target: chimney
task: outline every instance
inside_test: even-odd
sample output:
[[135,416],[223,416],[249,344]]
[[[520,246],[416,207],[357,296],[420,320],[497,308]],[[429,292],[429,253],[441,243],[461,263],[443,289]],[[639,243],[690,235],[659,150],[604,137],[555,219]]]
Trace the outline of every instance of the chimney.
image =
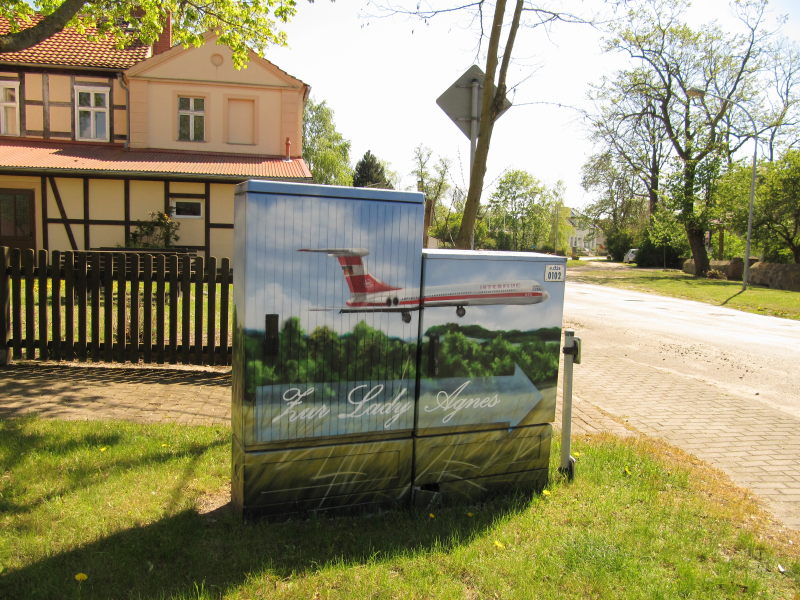
[[159,37],[152,46],[152,54],[155,55],[162,53],[168,50],[172,47],[172,26],[171,11],[167,11],[164,27]]

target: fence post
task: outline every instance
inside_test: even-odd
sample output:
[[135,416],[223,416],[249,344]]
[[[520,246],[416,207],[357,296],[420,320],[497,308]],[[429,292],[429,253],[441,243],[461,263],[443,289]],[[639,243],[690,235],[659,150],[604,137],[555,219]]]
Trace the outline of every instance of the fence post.
[[8,253],[9,249],[6,247],[0,247],[0,366],[5,366],[10,364],[12,357],[11,348],[9,344],[10,332],[10,303],[9,299],[10,277],[10,273],[8,273]]
[[36,298],[34,294],[35,274],[35,254],[33,249],[25,249],[22,253],[22,260],[25,296],[25,355],[26,359],[32,360],[36,358],[36,340],[35,317]]
[[48,251],[43,249],[38,251],[37,267],[38,299],[38,318],[39,356],[40,360],[46,360],[49,358],[48,354],[48,339],[49,335],[48,318]]

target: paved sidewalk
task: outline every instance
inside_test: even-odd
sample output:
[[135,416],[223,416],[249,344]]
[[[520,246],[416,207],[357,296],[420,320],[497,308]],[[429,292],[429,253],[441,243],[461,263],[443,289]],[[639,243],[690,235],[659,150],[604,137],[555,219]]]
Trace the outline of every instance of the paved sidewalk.
[[35,412],[44,417],[75,420],[98,419],[118,419],[144,423],[157,422],[172,422],[186,424],[224,424],[230,422],[230,372],[222,370],[196,370],[131,367],[105,367],[84,365],[16,363],[0,369],[0,418]]
[[763,499],[776,517],[789,527],[800,531],[800,421],[784,412],[724,391],[695,377],[682,375],[654,366],[643,368],[641,364],[623,357],[584,353],[583,363],[577,366],[574,387],[579,403],[595,405],[636,431],[662,439],[706,461],[727,473],[735,483],[750,490]]

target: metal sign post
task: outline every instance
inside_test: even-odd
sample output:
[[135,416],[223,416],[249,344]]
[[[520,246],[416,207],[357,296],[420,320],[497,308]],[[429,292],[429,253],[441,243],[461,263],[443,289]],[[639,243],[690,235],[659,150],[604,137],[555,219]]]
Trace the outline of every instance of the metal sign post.
[[574,336],[574,329],[564,329],[565,342],[563,350],[564,358],[562,413],[562,430],[560,472],[566,474],[569,480],[574,479],[575,458],[571,456],[571,432],[572,410],[572,396],[573,364],[580,364],[581,358],[581,339]]

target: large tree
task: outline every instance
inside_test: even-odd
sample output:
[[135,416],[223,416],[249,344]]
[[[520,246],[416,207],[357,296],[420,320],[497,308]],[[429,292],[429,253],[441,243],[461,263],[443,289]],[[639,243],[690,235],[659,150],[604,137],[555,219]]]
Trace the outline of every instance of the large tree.
[[595,199],[584,209],[583,214],[591,224],[596,225],[600,228],[608,241],[620,240],[618,248],[612,248],[612,254],[617,258],[620,252],[625,252],[641,233],[647,221],[648,205],[645,199],[649,197],[649,190],[640,177],[640,173],[626,161],[619,160],[615,152],[607,151],[590,157],[582,167],[582,185],[586,191],[595,194]]
[[[158,38],[165,25],[165,15],[172,13],[172,35],[175,43],[196,46],[202,44],[204,32],[211,30],[218,34],[220,43],[232,48],[234,64],[238,67],[246,66],[249,48],[261,54],[271,44],[285,45],[286,36],[279,23],[287,23],[296,12],[296,0],[32,0],[4,0],[0,5],[0,16],[9,20],[10,32],[0,35],[0,52],[18,51],[33,46],[68,26],[73,26],[80,31],[95,27],[99,34],[113,36],[121,46],[137,43],[150,45]],[[34,17],[35,11],[43,17]]]
[[[765,0],[746,0],[736,5],[743,32],[729,35],[713,25],[694,30],[684,23],[682,12],[688,3],[678,0],[667,6],[659,0],[647,0],[630,11],[624,25],[618,27],[609,47],[626,53],[647,76],[628,81],[632,93],[652,100],[652,116],[662,122],[672,152],[680,162],[680,185],[676,188],[681,222],[685,228],[698,274],[704,274],[709,266],[705,237],[710,218],[708,186],[702,175],[714,171],[704,162],[717,160],[721,153],[730,153],[728,132],[733,128],[747,132],[748,127],[735,127],[734,119],[743,117],[731,112],[735,105],[755,95],[755,81],[767,40],[763,28]],[[698,97],[697,89],[707,92],[703,98]]]
[[589,117],[593,138],[607,149],[598,156],[592,157],[584,168],[584,188],[587,183],[596,188],[596,182],[592,182],[591,172],[599,166],[604,173],[599,173],[603,179],[612,174],[609,168],[632,175],[642,184],[638,185],[626,177],[627,183],[632,186],[630,191],[633,195],[643,189],[647,195],[650,215],[654,213],[659,199],[663,169],[669,155],[669,142],[665,127],[656,114],[654,99],[641,93],[641,79],[654,76],[648,70],[622,70],[613,78],[607,78],[592,91],[597,108]]
[[322,184],[346,186],[352,185],[353,177],[349,153],[351,144],[337,131],[333,121],[334,113],[324,100],[319,103],[310,98],[306,103],[304,112],[303,133],[303,157],[311,170],[314,182]]

